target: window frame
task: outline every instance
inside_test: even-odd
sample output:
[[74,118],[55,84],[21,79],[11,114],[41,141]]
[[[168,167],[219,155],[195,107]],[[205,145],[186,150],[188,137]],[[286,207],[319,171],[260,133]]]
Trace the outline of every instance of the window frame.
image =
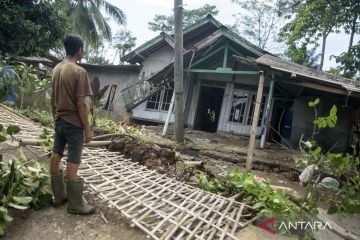
[[[256,104],[256,100],[257,92],[254,91],[237,88],[233,88],[233,92],[231,100],[230,109],[227,119],[229,123],[242,125],[243,126],[251,126],[252,122],[252,116],[250,116],[249,115],[253,101],[253,97],[255,96],[254,103],[255,101],[254,105]],[[232,114],[232,110],[233,106],[232,105],[234,101],[234,96],[236,92],[240,92],[248,94],[247,95],[247,100],[245,108],[245,110],[242,121],[234,121],[235,114],[234,112],[233,117],[231,116]],[[261,127],[262,124],[264,119],[264,114],[267,98],[267,94],[263,94],[262,97],[264,99],[264,103],[265,104],[261,105],[260,111],[263,113],[261,118],[259,118],[259,122],[257,126],[257,127]],[[251,121],[249,125],[248,123],[248,119],[251,117]],[[241,112],[239,116],[241,119]],[[233,121],[229,119],[232,117]]]
[[[146,105],[145,110],[148,111],[166,112],[168,112],[171,102],[172,94],[174,94],[174,88],[172,84],[168,84],[170,85],[166,86],[159,91],[146,101]],[[149,108],[148,105],[150,99],[155,96],[159,95],[160,94],[158,101],[154,103],[157,103],[157,108]],[[171,93],[172,93],[170,98],[168,98],[169,100],[169,102],[165,102],[164,100],[165,100],[166,91],[170,91],[168,90],[172,90]],[[164,110],[163,111],[163,106],[166,104],[168,104],[168,108]]]

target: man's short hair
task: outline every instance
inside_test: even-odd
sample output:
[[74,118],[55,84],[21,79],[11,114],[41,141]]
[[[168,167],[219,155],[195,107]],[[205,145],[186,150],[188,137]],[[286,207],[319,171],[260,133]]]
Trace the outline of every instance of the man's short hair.
[[79,35],[73,34],[67,34],[64,39],[63,43],[65,48],[66,54],[68,56],[74,56],[80,48],[83,48],[84,44],[83,40],[82,39]]

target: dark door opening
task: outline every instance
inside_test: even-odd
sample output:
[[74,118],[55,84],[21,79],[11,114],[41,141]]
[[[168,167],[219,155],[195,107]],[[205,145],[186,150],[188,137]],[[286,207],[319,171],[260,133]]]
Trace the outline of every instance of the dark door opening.
[[196,129],[209,132],[216,132],[218,125],[219,117],[221,110],[222,100],[223,102],[224,88],[208,87],[201,87],[200,91],[200,95],[197,115],[195,127]]
[[291,101],[287,101],[283,102],[283,101],[276,100],[274,103],[272,118],[271,123],[272,128],[270,130],[269,139],[270,140],[268,141],[281,143],[282,139],[283,138],[287,139],[291,138],[291,134],[293,117],[293,112],[289,111],[289,110],[293,104],[293,102]]

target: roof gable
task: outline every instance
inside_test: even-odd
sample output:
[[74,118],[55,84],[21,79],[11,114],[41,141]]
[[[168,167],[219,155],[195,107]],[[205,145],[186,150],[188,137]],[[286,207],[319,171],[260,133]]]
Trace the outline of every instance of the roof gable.
[[[191,48],[199,42],[218,31],[221,29],[224,36],[228,38],[235,43],[240,45],[249,51],[257,56],[260,56],[266,52],[242,38],[238,35],[223,25],[218,21],[210,14],[202,20],[184,29],[184,46]],[[170,36],[164,33],[160,33],[158,36],[148,41],[123,57],[121,61],[126,61],[133,64],[142,62],[148,55],[165,46],[170,43],[174,41],[169,41]]]

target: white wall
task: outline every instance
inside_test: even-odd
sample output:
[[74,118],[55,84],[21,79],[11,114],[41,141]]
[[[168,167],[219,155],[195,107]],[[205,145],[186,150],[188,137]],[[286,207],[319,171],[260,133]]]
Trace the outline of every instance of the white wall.
[[[143,103],[134,109],[132,111],[132,117],[136,119],[144,120],[148,120],[161,123],[164,123],[166,119],[168,112],[166,111],[162,111],[150,110],[146,109],[146,106],[147,102],[145,102]],[[172,114],[170,119],[170,123],[173,123],[175,118],[174,114]]]
[[[142,62],[142,66],[141,73],[145,73],[145,77],[149,76],[159,71],[171,62],[173,61],[174,53],[174,49],[168,45],[151,54]],[[146,109],[147,101],[144,102],[132,110],[132,117],[136,119],[147,120],[158,122],[165,122],[167,115],[167,111],[163,111],[153,110]],[[173,113],[169,122],[174,122],[174,115]]]
[[99,113],[102,115],[118,121],[126,119],[130,115],[126,111],[125,105],[122,94],[121,95],[121,90],[136,83],[139,77],[139,73],[135,72],[125,71],[110,69],[100,69],[89,68],[85,70],[87,70],[90,80],[97,76],[100,82],[100,89],[107,85],[110,85],[107,91],[104,95],[106,98],[108,95],[112,84],[117,84],[117,90],[114,97],[113,104],[113,111],[106,111],[104,110]]
[[162,69],[167,65],[174,60],[174,51],[172,47],[168,45],[166,45],[166,46],[151,54],[142,62],[142,66],[141,73],[145,73],[145,77],[146,77],[161,70]]

